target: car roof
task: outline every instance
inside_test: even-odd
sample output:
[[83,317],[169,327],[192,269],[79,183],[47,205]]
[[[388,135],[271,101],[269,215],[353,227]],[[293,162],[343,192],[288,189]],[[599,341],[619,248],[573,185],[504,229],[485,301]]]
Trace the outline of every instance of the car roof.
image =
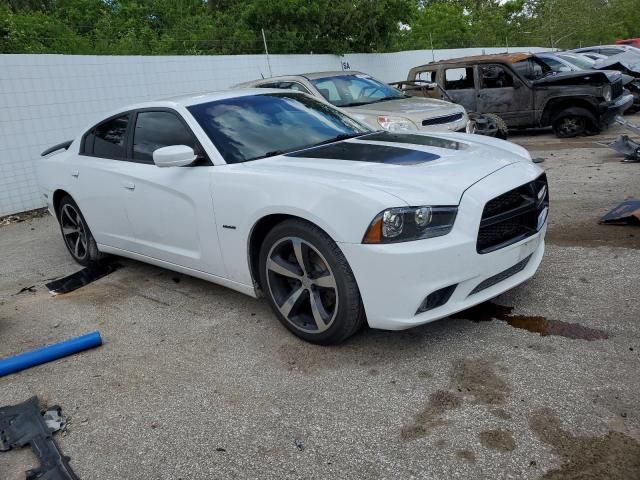
[[323,71],[321,72],[314,72],[297,74],[285,75],[253,80],[253,81],[246,82],[236,85],[239,87],[246,85],[253,85],[259,83],[274,81],[287,80],[294,78],[303,78],[309,80],[314,80],[322,78],[337,76],[343,76],[348,75],[352,76],[357,75],[365,75],[364,73],[357,71]]
[[484,63],[499,62],[512,64],[526,59],[532,56],[530,53],[502,53],[500,54],[476,55],[438,61],[422,65],[416,68],[426,67],[431,65],[448,64],[467,64]]
[[264,95],[269,93],[288,94],[296,94],[305,95],[302,92],[290,91],[285,92],[281,89],[250,88],[246,89],[232,89],[228,90],[199,93],[181,95],[150,101],[127,105],[95,118],[90,125],[94,126],[103,121],[129,111],[135,110],[157,108],[169,108],[174,109],[178,107],[187,107],[204,103],[233,98],[255,95]]

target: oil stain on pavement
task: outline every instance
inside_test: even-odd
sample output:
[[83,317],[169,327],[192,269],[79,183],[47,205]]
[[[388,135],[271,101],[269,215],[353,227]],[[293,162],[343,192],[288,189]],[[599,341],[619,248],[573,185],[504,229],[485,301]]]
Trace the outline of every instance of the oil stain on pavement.
[[506,398],[510,392],[510,388],[507,384],[496,372],[497,368],[495,362],[485,359],[478,358],[474,359],[464,359],[453,362],[452,380],[459,392],[473,396],[478,403],[492,406],[504,403]]
[[554,453],[562,458],[560,467],[549,471],[540,478],[554,480],[602,479],[613,480],[635,480],[640,479],[640,444],[637,440],[622,433],[610,431],[604,437],[577,437],[561,428],[561,421],[552,410],[545,408],[534,412],[529,419],[531,429],[541,441],[549,445]]
[[442,417],[450,410],[454,410],[460,407],[462,403],[460,398],[452,392],[442,390],[438,390],[429,396],[429,400],[424,408],[416,414],[411,424],[403,427],[401,431],[401,438],[405,440],[413,440],[427,435],[433,428],[450,423]]
[[605,331],[584,326],[576,323],[572,323],[556,320],[550,320],[540,316],[534,316],[516,315],[512,313],[514,308],[509,306],[498,305],[492,302],[485,302],[462,312],[452,315],[452,318],[470,320],[476,322],[492,321],[494,319],[506,322],[515,328],[522,329],[544,336],[559,336],[571,339],[577,339],[590,341],[594,340],[607,339],[608,335]]
[[488,431],[484,431],[479,434],[480,441],[483,446],[495,450],[503,452],[511,452],[516,448],[516,444],[511,432],[507,430],[492,430]]

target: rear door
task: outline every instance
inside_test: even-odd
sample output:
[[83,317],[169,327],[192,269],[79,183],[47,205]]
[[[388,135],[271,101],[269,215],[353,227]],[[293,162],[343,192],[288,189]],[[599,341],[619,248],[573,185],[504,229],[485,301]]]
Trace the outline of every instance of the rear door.
[[[134,252],[173,264],[221,276],[223,272],[213,207],[211,180],[215,168],[187,124],[176,111],[164,108],[139,110],[133,114],[129,150],[131,159],[123,176],[126,200],[126,210],[131,223],[136,244]],[[153,150],[170,145],[187,145],[194,149],[199,158],[192,166],[161,168],[153,164]]]
[[134,242],[133,233],[126,213],[125,198],[121,177],[127,165],[127,136],[131,126],[131,113],[122,113],[108,119],[93,128],[83,136],[79,154],[71,161],[69,174],[71,178],[70,192],[82,212],[97,243],[126,250],[132,249]]
[[442,78],[440,82],[448,95],[453,102],[464,106],[467,111],[476,111],[476,86],[474,78],[474,66],[461,67],[453,65],[449,66],[445,65],[442,71]]
[[510,126],[522,126],[531,125],[534,119],[533,110],[533,96],[529,87],[522,82],[509,68],[501,64],[479,64],[478,69],[478,82],[479,86],[477,102],[477,108],[480,113],[493,113],[498,115]]

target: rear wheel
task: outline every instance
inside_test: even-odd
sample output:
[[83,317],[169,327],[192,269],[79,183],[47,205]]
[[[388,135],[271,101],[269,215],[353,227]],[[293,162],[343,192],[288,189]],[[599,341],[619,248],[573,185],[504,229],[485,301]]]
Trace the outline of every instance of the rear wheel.
[[273,228],[266,237],[261,248],[259,261],[261,286],[276,316],[295,335],[309,342],[320,344],[334,344],[342,342],[361,328],[365,321],[364,311],[354,276],[343,254],[333,240],[319,228],[300,220],[287,220]]
[[66,246],[69,252],[76,262],[84,266],[87,266],[99,262],[102,258],[102,254],[98,251],[96,242],[80,210],[74,200],[69,196],[64,196],[60,202],[58,212],[58,217],[62,235]]

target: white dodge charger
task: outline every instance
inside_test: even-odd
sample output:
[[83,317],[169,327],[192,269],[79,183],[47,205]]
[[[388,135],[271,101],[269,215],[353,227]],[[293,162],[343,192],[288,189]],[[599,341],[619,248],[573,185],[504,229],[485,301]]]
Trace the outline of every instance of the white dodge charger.
[[42,152],[47,157],[38,163],[39,184],[50,209],[58,220],[68,251],[79,264],[89,265],[108,253],[132,258],[214,282],[253,296],[265,295],[279,320],[297,336],[314,343],[326,344],[342,342],[367,322],[371,327],[398,330],[430,322],[488,300],[533,276],[543,257],[548,199],[546,176],[522,147],[492,138],[458,133],[408,134],[373,131],[335,108],[304,94],[290,91],[260,89],[232,91],[139,104],[118,111],[87,128],[80,137]]

